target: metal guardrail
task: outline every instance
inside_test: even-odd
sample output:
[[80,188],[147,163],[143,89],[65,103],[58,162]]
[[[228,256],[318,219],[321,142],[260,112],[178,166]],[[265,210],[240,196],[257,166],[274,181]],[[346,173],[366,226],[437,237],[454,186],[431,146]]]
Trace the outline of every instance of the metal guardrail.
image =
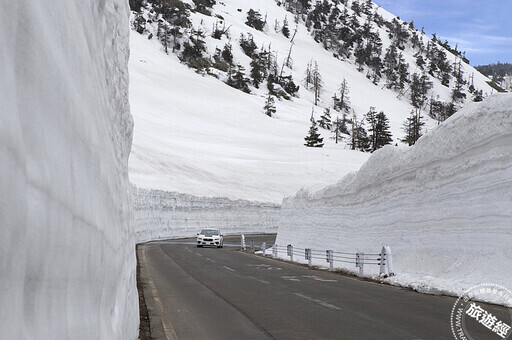
[[[304,256],[304,259],[308,261],[308,265],[312,267],[314,259],[319,260],[325,259],[326,262],[329,263],[329,270],[333,272],[335,263],[343,263],[354,264],[356,268],[359,268],[359,275],[364,275],[364,269],[365,265],[378,265],[379,269],[380,275],[394,275],[393,263],[391,249],[388,245],[383,246],[380,253],[366,253],[360,252],[354,253],[329,250],[319,250],[315,249],[294,247],[293,245],[281,246],[274,244],[272,247],[272,257],[278,257],[279,253],[285,253],[290,259],[290,261],[294,261],[294,256]],[[253,240],[250,241],[250,250],[254,253],[258,247],[265,257],[266,254],[266,244],[264,241],[259,247],[255,245]],[[245,236],[241,235],[241,246],[242,250],[246,250]]]

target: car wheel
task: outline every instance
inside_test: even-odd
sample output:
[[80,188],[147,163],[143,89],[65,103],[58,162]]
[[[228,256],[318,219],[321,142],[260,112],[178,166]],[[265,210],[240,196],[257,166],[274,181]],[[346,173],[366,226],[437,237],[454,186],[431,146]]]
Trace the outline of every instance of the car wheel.
[[202,245],[197,245],[198,248],[202,247]]

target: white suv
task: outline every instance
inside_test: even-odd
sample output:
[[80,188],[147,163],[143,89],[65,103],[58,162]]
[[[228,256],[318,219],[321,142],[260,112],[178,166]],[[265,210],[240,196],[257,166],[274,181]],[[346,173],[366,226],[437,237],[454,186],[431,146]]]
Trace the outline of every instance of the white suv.
[[223,246],[223,236],[221,235],[219,230],[214,228],[208,228],[201,230],[201,232],[197,234],[197,247],[208,246],[217,246],[217,248],[222,248]]

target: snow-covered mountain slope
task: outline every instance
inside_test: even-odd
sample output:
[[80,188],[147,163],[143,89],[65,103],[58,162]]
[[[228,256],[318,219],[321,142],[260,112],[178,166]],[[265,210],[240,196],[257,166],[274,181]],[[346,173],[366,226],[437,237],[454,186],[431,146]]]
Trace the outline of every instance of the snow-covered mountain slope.
[[[192,194],[202,196],[225,196],[230,198],[280,202],[284,196],[291,195],[302,187],[322,187],[355,170],[368,158],[368,154],[350,150],[347,143],[351,136],[345,135],[345,142],[335,144],[330,131],[321,129],[325,144],[322,149],[304,147],[304,138],[308,132],[312,107],[317,121],[325,108],[330,108],[333,119],[343,115],[333,110],[333,97],[344,77],[348,82],[351,106],[359,121],[372,105],[379,111],[384,111],[389,119],[394,143],[402,144],[398,139],[404,137],[403,123],[413,109],[406,88],[402,94],[385,86],[385,78],[375,84],[367,78],[368,68],[360,72],[353,56],[345,59],[336,58],[313,38],[303,19],[299,20],[291,54],[292,68],[282,66],[292,43],[279,31],[287,17],[292,36],[295,29],[294,15],[272,0],[245,1],[239,0],[217,1],[213,7],[211,16],[195,12],[190,13],[191,26],[183,31],[180,49],[191,34],[191,30],[202,30],[205,34],[204,42],[211,60],[216,48],[222,49],[226,44],[231,43],[234,63],[245,67],[247,77],[251,68],[251,60],[240,47],[240,35],[252,35],[258,51],[271,50],[276,57],[277,67],[293,77],[295,83],[301,86],[296,96],[289,100],[281,99],[276,102],[277,113],[271,118],[265,115],[263,109],[268,90],[265,82],[256,87],[250,86],[251,95],[224,84],[227,74],[210,66],[209,72],[216,76],[198,74],[177,59],[181,52],[165,54],[163,46],[156,36],[158,15],[145,8],[143,16],[147,21],[143,34],[132,31],[131,40],[130,81],[130,100],[135,122],[133,150],[130,159],[130,180],[137,186]],[[317,62],[323,81],[319,104],[314,108],[314,94],[301,83],[308,65],[312,60]],[[449,102],[453,78],[449,87],[441,85],[440,81],[428,75],[433,82],[433,88],[428,94],[429,98]],[[258,10],[266,19],[267,27],[261,32],[245,24],[249,9]],[[465,77],[473,76],[474,87],[490,93],[484,77],[466,64],[462,63]],[[414,49],[407,45],[402,54],[410,65],[409,72],[419,71],[415,63]],[[383,42],[382,57],[390,42],[386,28],[374,25],[374,30],[378,32]],[[228,28],[227,33],[215,40],[211,35],[215,25]],[[423,111],[427,130],[431,130],[437,123],[426,115],[426,106]],[[391,14],[375,6],[374,10],[388,20],[394,18]],[[448,52],[448,61],[453,62],[456,57]],[[358,19],[362,25],[366,17],[363,13]],[[353,14],[349,1],[347,5],[348,14]],[[431,39],[421,36],[425,44]],[[192,1],[183,1],[194,8]]]
[[347,150],[331,143],[320,149],[307,148],[303,145],[308,126],[310,112],[302,112],[304,106],[292,102],[278,103],[279,112],[275,120],[262,113],[263,98],[253,95],[245,94],[226,85],[213,77],[201,76],[179,62],[176,57],[162,53],[158,42],[148,41],[147,37],[133,33],[131,38],[130,81],[130,100],[135,123],[133,148],[130,157],[130,180],[137,186],[192,194],[202,196],[224,196],[234,199],[248,199],[281,203],[283,195],[291,195],[303,186],[324,186],[344,174],[356,170],[369,155],[360,152]]
[[426,291],[441,291],[457,294],[473,285],[488,282],[510,287],[512,280],[511,249],[512,235],[512,95],[505,94],[492,96],[483,102],[469,105],[407,150],[386,147],[374,153],[359,171],[344,178],[336,184],[314,193],[303,191],[283,203],[281,219],[276,244],[353,252],[357,251],[377,252],[387,243],[393,252],[396,275],[388,281]]
[[138,298],[136,289],[134,239],[130,223],[130,202],[127,166],[131,140],[132,124],[128,101],[128,56],[129,12],[126,1],[49,0],[43,3],[37,0],[3,2],[0,11],[0,176],[0,339],[136,339],[138,332]]

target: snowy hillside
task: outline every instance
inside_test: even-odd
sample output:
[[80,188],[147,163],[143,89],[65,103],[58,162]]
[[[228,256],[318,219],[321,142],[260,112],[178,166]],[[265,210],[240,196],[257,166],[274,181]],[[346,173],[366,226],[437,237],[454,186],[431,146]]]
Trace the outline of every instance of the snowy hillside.
[[[288,103],[280,109],[280,119],[272,119],[262,113],[262,98],[242,93],[220,82],[212,77],[204,77],[193,72],[173,57],[162,54],[158,43],[136,34],[131,35],[130,84],[131,108],[135,119],[134,144],[130,159],[130,180],[137,186],[192,194],[200,196],[225,196],[230,198],[280,202],[285,194],[291,195],[303,185],[324,186],[344,174],[358,169],[368,155],[355,151],[349,151],[331,144],[321,149],[315,150],[302,146],[307,131],[308,113],[302,116],[295,113],[302,109],[299,104]],[[200,98],[195,98],[193,92],[200,93]]]
[[130,222],[130,203],[127,165],[131,142],[132,124],[128,101],[128,57],[129,11],[125,1],[115,0],[106,2],[74,0],[26,0],[3,2],[0,11],[0,104],[0,230],[0,339],[136,339],[138,332],[138,298],[136,288],[134,238]]
[[[396,275],[388,281],[429,292],[439,291],[457,294],[475,284],[490,282],[509,287],[512,281],[511,271],[512,213],[512,95],[496,95],[483,102],[469,105],[428,135],[422,137],[416,145],[406,150],[386,147],[376,152],[359,171],[344,178],[336,184],[314,193],[303,191],[284,201],[276,243],[281,245],[292,244],[296,247],[345,251],[378,252],[384,244],[390,245],[393,252]],[[356,270],[351,264],[349,270]]]
[[[334,56],[333,44],[327,44],[328,37],[317,32],[332,32],[321,15],[315,16],[316,7],[296,9],[293,2],[227,0],[223,1],[174,1],[171,8],[163,7],[159,1],[151,1],[132,17],[133,30],[131,35],[130,86],[131,107],[135,122],[133,150],[130,159],[130,179],[136,186],[208,196],[225,196],[231,198],[278,202],[302,187],[321,187],[358,168],[368,158],[368,154],[350,149],[351,134],[350,121],[354,116],[359,124],[372,105],[389,118],[393,145],[404,137],[403,124],[414,108],[411,103],[410,85],[413,73],[424,74],[433,86],[426,94],[421,110],[425,123],[424,132],[431,130],[438,123],[428,116],[430,102],[449,103],[456,80],[449,74],[447,86],[441,85],[440,73],[429,74],[415,65],[418,48],[407,43],[399,50],[408,66],[408,82],[391,86],[384,74],[377,81],[371,67],[357,62],[355,42],[351,56]],[[247,88],[248,94],[224,83],[236,78],[236,72],[245,68],[245,78],[249,82],[257,56],[268,56],[270,74],[276,74],[271,93],[276,102],[276,113],[270,118],[262,111],[271,90],[265,78],[258,87],[252,81]],[[324,148],[307,148],[303,146],[309,127],[313,107],[316,121],[329,107],[332,120],[345,116],[348,128],[341,143],[335,144],[332,131],[320,129],[325,144]],[[381,57],[382,61],[391,42],[389,28],[381,22],[392,22],[393,15],[372,5],[371,31],[376,32],[382,41]],[[463,78],[485,94],[491,92],[483,76],[462,61]],[[304,80],[308,64],[318,66],[322,85],[316,107],[314,91]],[[349,88],[350,107],[336,112],[333,96],[340,97],[339,87],[344,78]],[[355,1],[349,1],[345,7],[340,1],[336,10],[345,11],[361,27],[371,16],[353,11]],[[250,9],[260,13],[266,23],[262,31],[246,25]],[[250,40],[251,35],[257,49],[251,59],[242,48],[239,42]],[[283,93],[285,79],[292,79],[294,84],[300,87],[297,92]],[[462,90],[467,98],[455,106],[461,106],[472,98],[466,84]],[[430,39],[416,32],[424,47],[431,43]],[[446,51],[448,65],[452,65],[458,58]],[[228,49],[233,60],[226,64],[226,56],[220,52]],[[290,31],[288,39],[282,32],[285,20]],[[412,32],[406,24],[398,23],[402,30]],[[445,51],[443,47],[436,45],[438,50]],[[337,21],[337,29],[343,25]],[[199,56],[189,57],[197,52]]]

